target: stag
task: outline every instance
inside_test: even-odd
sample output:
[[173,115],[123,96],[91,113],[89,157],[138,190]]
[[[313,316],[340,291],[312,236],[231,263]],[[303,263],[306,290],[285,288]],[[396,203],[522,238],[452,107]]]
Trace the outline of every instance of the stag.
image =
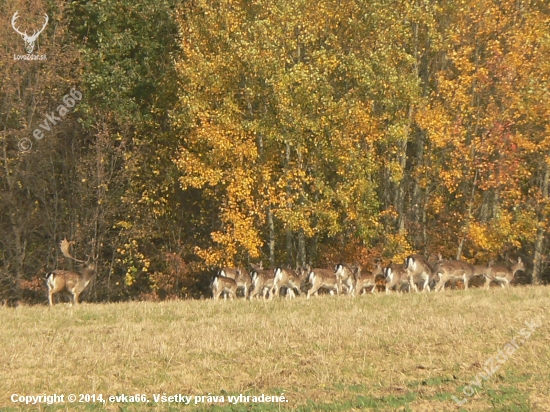
[[75,305],[79,305],[79,296],[88,285],[96,273],[94,265],[91,265],[87,262],[75,258],[69,253],[70,242],[66,238],[60,242],[60,248],[63,255],[68,258],[84,264],[83,270],[79,273],[65,270],[55,270],[45,275],[48,289],[49,306],[54,306],[54,294],[66,291],[72,294],[73,302]]
[[11,21],[13,29],[19,34],[21,35],[25,43],[25,48],[27,53],[30,54],[33,52],[35,46],[35,42],[40,34],[42,33],[45,28],[47,24],[49,19],[47,14],[44,15],[45,21],[43,27],[38,31],[34,30],[32,36],[28,36],[26,32],[22,32],[16,27],[15,23],[18,17],[18,12],[16,11],[12,18],[12,21]]

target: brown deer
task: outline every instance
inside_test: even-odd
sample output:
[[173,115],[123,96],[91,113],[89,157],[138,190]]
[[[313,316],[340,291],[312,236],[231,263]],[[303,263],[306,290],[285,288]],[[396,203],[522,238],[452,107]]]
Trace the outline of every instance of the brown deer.
[[379,275],[383,275],[383,269],[381,264],[377,263],[373,271],[367,270],[358,265],[354,269],[354,276],[355,280],[354,293],[357,295],[365,295],[367,291],[370,287],[370,293],[377,293],[376,278]]
[[491,281],[491,280],[488,276],[489,272],[489,268],[488,266],[478,265],[474,265],[474,269],[473,278],[477,277],[479,278],[483,277],[483,282],[484,282],[482,287],[485,289],[489,289]]
[[213,299],[216,300],[224,293],[224,300],[226,300],[228,294],[232,300],[236,296],[237,288],[237,284],[235,280],[231,278],[223,276],[216,275],[213,280],[210,286],[212,291]]
[[287,287],[287,296],[292,298],[295,297],[295,293],[300,296],[301,285],[305,279],[307,271],[301,268],[295,270],[278,267],[274,270],[273,287],[269,297],[275,296],[281,287]]
[[408,280],[408,276],[403,264],[390,263],[384,270],[386,284],[385,286],[386,294],[389,294],[391,289],[394,289],[396,293],[400,293],[405,286],[410,291],[410,285]]
[[322,288],[330,291],[331,295],[334,291],[338,296],[342,287],[341,284],[340,279],[333,270],[325,269],[310,269],[307,278],[307,283],[311,285],[311,287],[307,293],[307,299],[309,299],[311,295],[317,295],[318,290]]
[[96,273],[94,265],[90,264],[87,262],[74,258],[69,252],[70,242],[66,238],[60,242],[60,247],[61,251],[64,256],[77,262],[84,263],[84,269],[78,273],[73,271],[63,270],[55,270],[47,273],[45,276],[48,289],[48,297],[50,306],[54,306],[54,295],[61,292],[66,291],[72,294],[73,304],[78,305],[79,303],[79,297],[82,292],[88,285]]
[[461,278],[463,281],[465,290],[467,290],[470,279],[474,276],[475,270],[474,266],[464,261],[456,260],[445,260],[437,262],[435,266],[434,265],[433,276],[438,281],[435,287],[435,291],[439,291],[444,290],[447,281],[454,278]]
[[429,283],[432,277],[433,270],[431,265],[425,257],[419,254],[411,255],[406,258],[404,266],[408,277],[410,286],[417,292],[419,291],[418,284],[422,285],[422,291],[430,292],[430,288]]
[[335,266],[334,272],[339,279],[342,286],[346,288],[346,293],[349,295],[355,295],[354,291],[356,284],[355,273],[357,269],[358,265],[349,265],[340,263]]
[[237,288],[243,290],[243,296],[246,298],[251,285],[251,277],[249,273],[246,269],[225,267],[218,272],[218,276],[230,278],[234,280],[237,284]]
[[248,297],[248,301],[253,298],[261,296],[267,300],[268,294],[272,292],[274,279],[273,273],[271,270],[261,269],[253,269],[251,273],[251,286]]
[[492,280],[500,283],[502,288],[507,288],[510,286],[510,282],[514,279],[515,275],[518,271],[525,271],[525,266],[520,256],[518,260],[510,267],[501,264],[493,265],[489,265],[486,276]]

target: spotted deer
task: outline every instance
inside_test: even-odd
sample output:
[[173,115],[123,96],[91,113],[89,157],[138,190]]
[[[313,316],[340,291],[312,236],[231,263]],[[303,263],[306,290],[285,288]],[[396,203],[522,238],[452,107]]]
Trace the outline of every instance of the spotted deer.
[[354,295],[354,290],[356,282],[355,275],[356,270],[358,266],[356,265],[352,266],[340,263],[335,266],[334,273],[339,279],[339,281],[343,288],[345,288],[348,295]]
[[490,279],[499,283],[502,288],[509,288],[510,283],[513,279],[518,271],[525,271],[525,266],[520,256],[518,260],[510,267],[500,264],[494,265],[490,265],[487,270],[487,275]]
[[435,291],[439,291],[444,290],[446,282],[454,278],[459,278],[463,280],[465,289],[468,289],[469,280],[474,276],[474,266],[466,262],[458,260],[444,260],[436,263],[433,272],[433,277],[437,280],[437,284],[435,286]]
[[251,273],[251,286],[248,297],[249,301],[253,298],[261,296],[266,300],[273,288],[273,283],[274,279],[272,270],[258,269],[254,269]]
[[354,291],[355,295],[365,295],[370,287],[369,293],[375,293],[377,289],[375,281],[377,276],[383,274],[383,270],[382,266],[378,263],[375,268],[372,272],[368,270],[364,269],[359,265],[354,267],[354,282],[355,280]]
[[474,272],[472,278],[477,277],[481,277],[481,275],[484,279],[483,287],[484,289],[488,289],[490,285],[491,281],[491,280],[488,275],[489,273],[489,267],[487,266],[478,265],[474,265]]
[[237,285],[237,289],[243,290],[243,296],[246,298],[251,285],[251,277],[249,273],[246,269],[238,268],[226,267],[221,269],[218,273],[219,276],[221,276],[233,279]]
[[84,268],[79,272],[64,270],[56,270],[49,272],[45,275],[48,292],[49,305],[54,307],[54,295],[66,291],[72,295],[72,304],[79,305],[79,296],[89,284],[96,273],[94,265],[84,261],[75,258],[71,255],[69,249],[71,243],[66,238],[60,242],[60,248],[63,255],[68,258],[77,262],[84,264]]
[[429,283],[433,276],[433,269],[427,258],[418,254],[407,256],[404,265],[410,286],[417,292],[419,292],[418,285],[421,285],[422,291],[425,292],[430,292],[430,287]]
[[231,278],[219,275],[217,275],[212,279],[211,288],[214,301],[218,299],[224,293],[224,300],[226,300],[228,294],[231,300],[236,296],[237,288],[237,284],[235,280]]
[[313,295],[317,295],[319,289],[323,288],[329,290],[331,294],[334,292],[339,295],[341,289],[341,285],[339,279],[336,275],[333,270],[325,269],[310,269],[307,278],[307,283],[311,286],[307,293],[307,300]]
[[299,268],[295,270],[278,267],[274,270],[273,287],[269,297],[275,296],[278,292],[281,287],[287,287],[287,296],[292,297],[296,296],[294,294],[300,295],[301,286],[305,279],[307,272],[305,269]]
[[408,279],[407,273],[404,267],[404,264],[398,264],[392,263],[384,269],[384,272],[386,284],[386,294],[390,294],[390,290],[394,289],[396,293],[400,293],[405,286],[410,292],[410,285]]

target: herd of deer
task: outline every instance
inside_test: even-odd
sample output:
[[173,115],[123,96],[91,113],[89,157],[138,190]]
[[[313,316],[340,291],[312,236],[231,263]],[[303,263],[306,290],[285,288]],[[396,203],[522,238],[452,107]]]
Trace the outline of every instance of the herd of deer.
[[294,270],[278,267],[273,270],[266,270],[260,265],[252,265],[251,272],[241,268],[222,268],[212,280],[211,287],[213,298],[217,299],[221,296],[233,298],[237,296],[237,290],[242,290],[243,296],[249,299],[261,297],[271,299],[285,289],[287,297],[292,297],[304,290],[308,299],[322,289],[334,294],[358,295],[368,293],[375,293],[378,289],[389,293],[393,290],[398,293],[405,291],[440,291],[444,289],[447,282],[458,279],[462,281],[466,290],[473,277],[483,278],[483,287],[488,288],[492,281],[508,288],[518,271],[526,271],[521,257],[509,267],[501,264],[490,264],[486,266],[473,265],[461,260],[444,260],[440,257],[438,261],[432,262],[420,254],[408,256],[403,264],[392,263],[384,269],[379,263],[373,271],[364,270],[358,265],[337,264],[334,269],[312,269],[308,266]]
[[[263,269],[262,265],[253,265],[250,272],[241,268],[222,268],[214,278],[210,286],[215,300],[223,295],[232,299],[237,296],[237,290],[241,289],[244,297],[271,299],[285,289],[287,297],[293,297],[305,290],[308,299],[322,289],[330,293],[354,295],[373,293],[381,289],[388,293],[392,290],[398,293],[405,291],[442,291],[449,280],[461,279],[466,290],[473,277],[482,277],[484,287],[488,288],[491,282],[499,283],[503,287],[508,287],[518,271],[525,271],[525,266],[520,257],[510,267],[500,264],[484,266],[472,265],[462,260],[444,260],[440,258],[435,262],[431,262],[422,255],[416,254],[406,258],[403,264],[392,263],[384,268],[378,263],[372,272],[363,269],[358,265],[337,264],[334,269],[312,269],[308,266],[295,270],[278,267],[273,270]],[[49,305],[54,306],[54,295],[64,292],[70,293],[74,304],[79,304],[79,296],[91,281],[95,274],[95,267],[87,262],[74,258],[69,252],[70,242],[65,239],[60,244],[61,252],[65,257],[84,264],[83,271],[77,272],[62,270],[55,270],[45,274],[48,291]]]

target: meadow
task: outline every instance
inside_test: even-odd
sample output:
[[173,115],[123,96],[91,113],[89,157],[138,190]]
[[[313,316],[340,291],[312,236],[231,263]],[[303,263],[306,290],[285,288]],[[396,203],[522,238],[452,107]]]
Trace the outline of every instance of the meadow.
[[[82,304],[76,308],[62,303],[54,307],[34,306],[0,309],[1,326],[0,343],[0,410],[108,410],[329,411],[359,410],[400,411],[550,411],[550,336],[548,321],[550,288],[527,286],[505,289],[446,291],[442,293],[362,296],[321,296],[317,298],[277,299],[270,301],[225,301],[201,300],[104,304]],[[110,396],[146,394],[147,403],[100,402],[29,405],[12,402],[12,395],[35,395],[68,394],[102,394],[105,401]],[[486,363],[526,327],[526,323],[539,325],[497,369],[477,386],[470,383],[487,367]],[[152,395],[224,396],[224,403],[196,403],[155,402]],[[228,402],[228,396],[283,396],[288,401],[279,403]],[[452,396],[464,403],[459,407]]]

